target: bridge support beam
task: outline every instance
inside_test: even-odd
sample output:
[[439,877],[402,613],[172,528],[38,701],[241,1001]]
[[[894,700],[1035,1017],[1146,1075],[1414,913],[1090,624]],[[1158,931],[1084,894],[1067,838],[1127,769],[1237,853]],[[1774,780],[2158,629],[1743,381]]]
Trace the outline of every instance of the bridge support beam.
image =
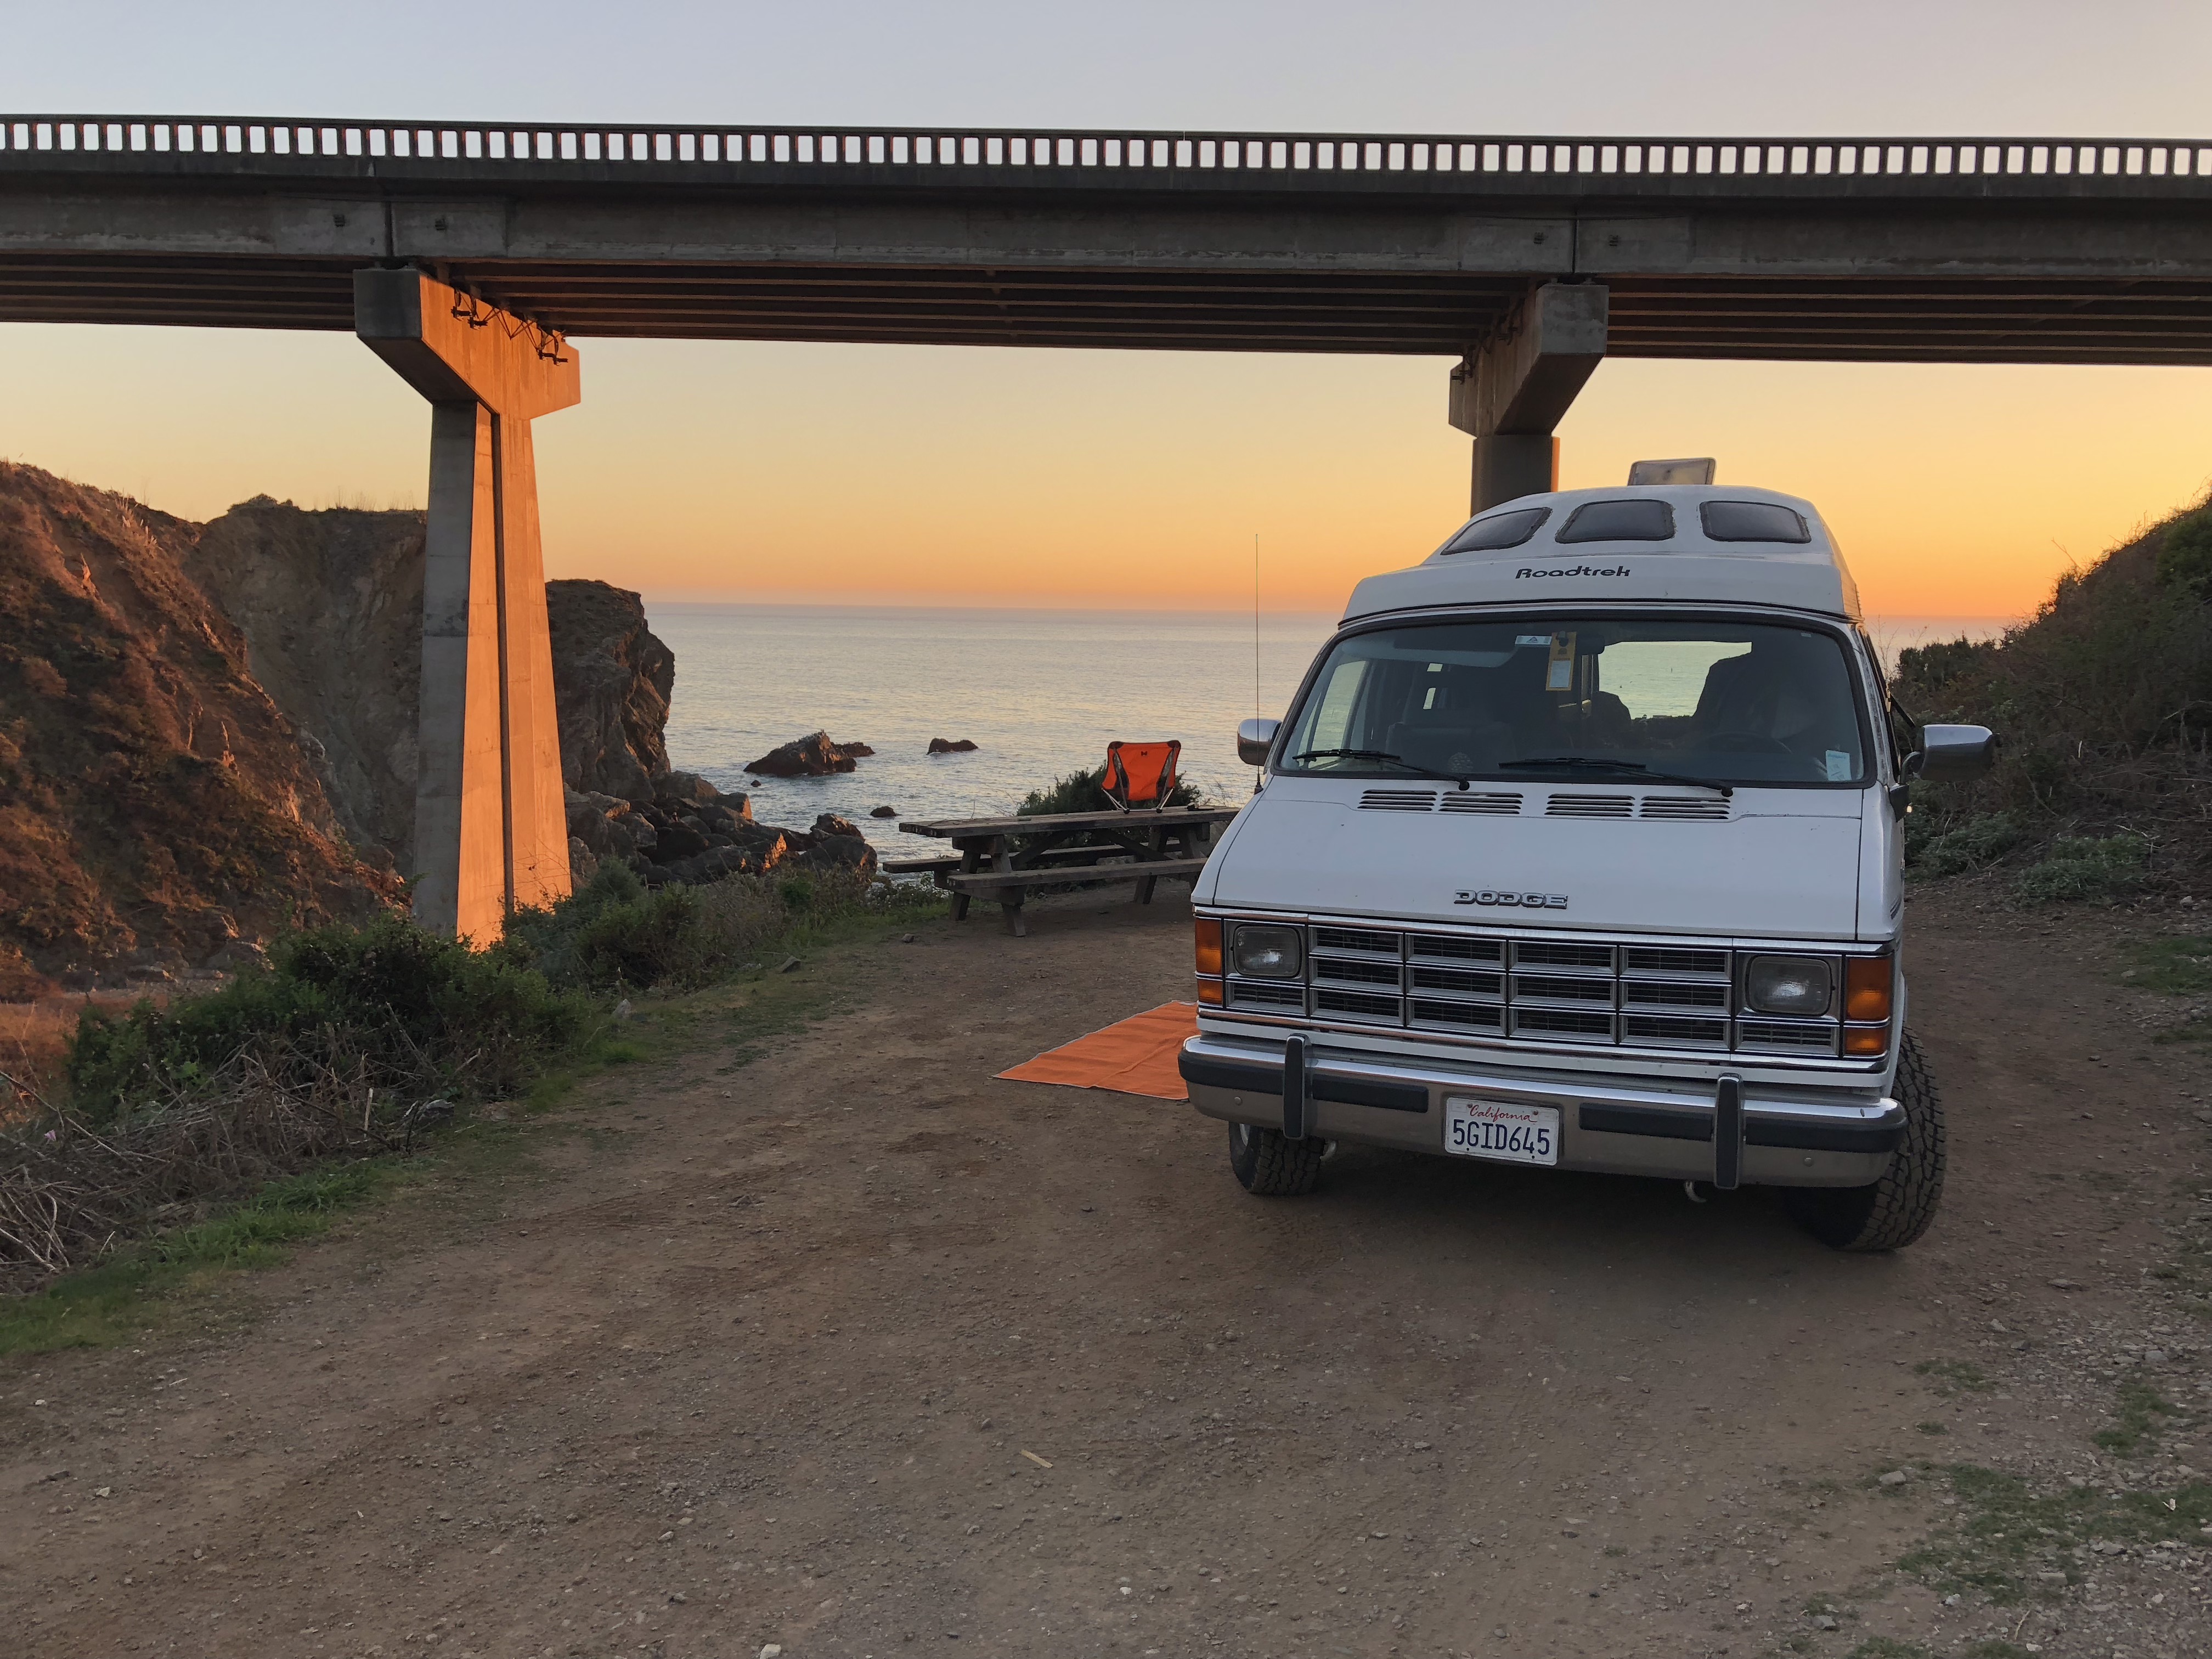
[[415,848],[414,915],[423,926],[485,945],[498,939],[512,908],[546,904],[570,892],[571,877],[538,511],[531,422],[580,401],[580,368],[566,341],[408,267],[355,273],[356,334],[432,404]]
[[1471,511],[1478,513],[1517,496],[1556,489],[1558,447],[1552,433],[1606,353],[1609,292],[1603,284],[1552,283],[1534,289],[1499,329],[1451,372],[1449,422],[1474,437]]

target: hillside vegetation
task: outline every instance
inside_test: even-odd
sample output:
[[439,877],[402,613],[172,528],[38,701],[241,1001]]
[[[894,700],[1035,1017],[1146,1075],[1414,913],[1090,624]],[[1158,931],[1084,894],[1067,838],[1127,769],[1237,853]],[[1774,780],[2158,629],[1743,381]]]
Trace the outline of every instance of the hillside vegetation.
[[2063,575],[2038,613],[1995,642],[1944,642],[1902,652],[1893,695],[1915,720],[1984,723],[2000,733],[1999,760],[1988,775],[1968,784],[1916,786],[1907,854],[1915,874],[1942,877],[1999,863],[2014,869],[2014,893],[2024,901],[2117,897],[2163,885],[2188,885],[2212,863],[2212,501],[2168,519],[2086,569]]

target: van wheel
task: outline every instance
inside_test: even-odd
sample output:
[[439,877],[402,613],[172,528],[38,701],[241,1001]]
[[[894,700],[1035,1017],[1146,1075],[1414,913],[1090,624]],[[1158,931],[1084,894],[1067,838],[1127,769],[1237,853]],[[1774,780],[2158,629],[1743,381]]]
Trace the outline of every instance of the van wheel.
[[1259,1196],[1304,1195],[1314,1189],[1326,1144],[1315,1136],[1294,1142],[1279,1131],[1234,1122],[1228,1127],[1231,1168],[1243,1188]]
[[1905,1111],[1905,1135],[1881,1180],[1863,1188],[1791,1188],[1784,1196],[1791,1216],[1816,1238],[1837,1249],[1856,1252],[1881,1252],[1902,1248],[1919,1239],[1932,1221],[1942,1196],[1946,1164],[1946,1131],[1941,1101],[1932,1073],[1912,1033],[1903,1036],[1897,1079],[1897,1097]]

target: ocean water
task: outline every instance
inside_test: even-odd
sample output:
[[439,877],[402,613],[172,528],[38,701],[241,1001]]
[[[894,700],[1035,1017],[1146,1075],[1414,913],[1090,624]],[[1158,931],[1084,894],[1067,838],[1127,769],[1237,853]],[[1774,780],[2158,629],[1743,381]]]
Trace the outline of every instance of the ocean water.
[[[922,854],[942,847],[868,815],[880,805],[916,819],[981,816],[1012,810],[1025,793],[1070,771],[1102,763],[1109,740],[1181,739],[1182,774],[1213,799],[1235,802],[1249,793],[1253,775],[1234,755],[1235,726],[1257,711],[1279,717],[1334,623],[1333,614],[1270,612],[1259,618],[1256,679],[1254,617],[1240,613],[841,607],[655,603],[647,606],[652,627],[676,653],[676,682],[667,742],[672,764],[752,795],[756,818],[804,829],[824,811],[852,818],[885,854]],[[779,744],[819,729],[877,750],[851,774],[794,781],[748,777],[743,767]],[[1995,637],[2008,618],[1874,618],[1869,630],[1886,655],[1935,639]],[[976,742],[975,753],[929,757],[928,740],[936,736]]]
[[[918,819],[980,816],[1012,810],[1028,792],[1073,770],[1102,764],[1109,740],[1180,739],[1182,773],[1212,798],[1236,800],[1249,793],[1253,773],[1235,758],[1235,726],[1255,713],[1254,622],[1251,614],[786,606],[652,604],[650,624],[676,654],[676,680],[667,741],[672,765],[751,794],[757,819],[804,829],[822,811],[837,812],[861,826],[879,851],[924,854],[943,846],[868,816],[879,805]],[[1279,715],[1334,620],[1324,615],[1263,615],[1259,627],[1259,705]],[[749,777],[741,769],[776,745],[817,730],[876,750],[850,774],[793,781]],[[929,757],[932,737],[975,741],[974,753]]]

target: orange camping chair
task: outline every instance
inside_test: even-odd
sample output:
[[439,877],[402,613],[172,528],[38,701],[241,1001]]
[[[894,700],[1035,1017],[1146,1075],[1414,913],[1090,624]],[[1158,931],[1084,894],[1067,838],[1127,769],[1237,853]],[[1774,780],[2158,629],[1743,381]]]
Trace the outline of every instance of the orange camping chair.
[[1176,785],[1176,766],[1180,752],[1180,741],[1172,740],[1158,743],[1110,742],[1101,787],[1109,800],[1121,811],[1164,808]]

